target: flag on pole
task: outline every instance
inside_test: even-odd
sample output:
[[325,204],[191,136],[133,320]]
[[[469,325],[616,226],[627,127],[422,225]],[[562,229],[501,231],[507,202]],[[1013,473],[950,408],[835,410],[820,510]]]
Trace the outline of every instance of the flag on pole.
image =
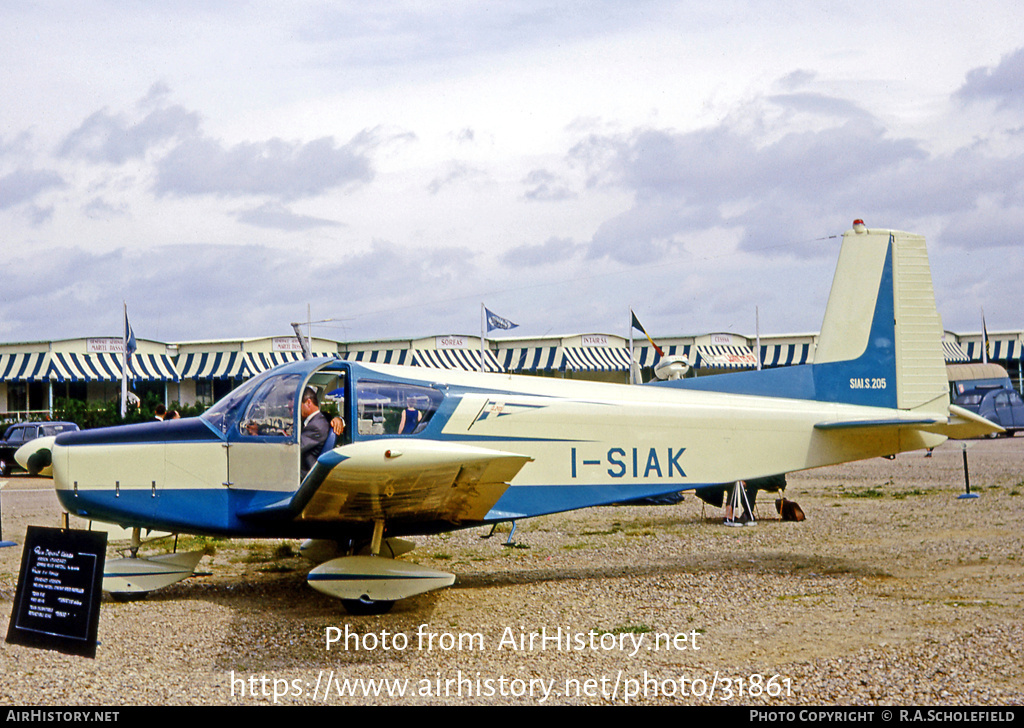
[[137,349],[137,345],[134,333],[128,318],[126,307],[125,308],[125,343],[124,343],[126,358],[129,363],[133,355]]
[[121,393],[121,405],[120,409],[121,417],[124,418],[127,412],[127,386],[129,375],[129,366],[132,356],[137,348],[136,340],[128,318],[126,302],[124,305],[124,328],[123,347]]
[[640,331],[647,339],[653,347],[659,356],[663,357],[665,356],[664,352],[654,341],[646,331],[639,321],[635,314],[631,308],[632,323],[632,327]]
[[518,327],[518,325],[505,318],[498,316],[485,307],[486,328],[488,333],[496,329],[508,330]]

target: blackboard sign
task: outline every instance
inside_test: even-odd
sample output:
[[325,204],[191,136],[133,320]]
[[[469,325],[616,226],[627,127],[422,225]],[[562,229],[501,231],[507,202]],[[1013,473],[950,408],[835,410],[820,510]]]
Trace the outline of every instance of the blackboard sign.
[[13,611],[6,642],[95,658],[107,534],[101,531],[68,530],[28,526]]

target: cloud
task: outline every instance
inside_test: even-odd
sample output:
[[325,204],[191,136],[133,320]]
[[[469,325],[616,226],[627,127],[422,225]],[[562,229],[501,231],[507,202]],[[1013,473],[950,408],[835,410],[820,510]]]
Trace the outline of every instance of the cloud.
[[127,206],[123,203],[115,206],[98,197],[93,199],[83,207],[83,212],[88,218],[96,220],[108,220],[117,218],[127,214]]
[[817,78],[818,72],[804,69],[798,69],[777,80],[776,84],[780,87],[788,91],[792,91],[808,84]]
[[907,170],[927,163],[928,155],[916,140],[891,138],[884,127],[852,103],[816,95],[801,94],[776,97],[768,102],[815,112],[802,130],[791,123],[775,133],[767,111],[758,111],[752,123],[738,115],[712,127],[685,132],[668,129],[639,128],[627,135],[589,137],[569,154],[586,164],[592,184],[611,185],[631,192],[634,200],[630,208],[602,221],[589,244],[589,258],[607,258],[633,264],[655,261],[682,249],[689,236],[713,230],[740,230],[740,249],[755,250],[776,245],[782,240],[805,240],[819,236],[822,229],[833,230],[837,213],[844,219],[863,209],[864,197],[885,201],[886,195],[903,193],[905,189],[879,189],[879,181],[908,181]]
[[1008,109],[1018,109],[1024,106],[1024,47],[1003,57],[995,67],[978,67],[967,72],[964,84],[954,93],[954,98],[966,103],[977,101],[996,100],[999,108]]
[[277,138],[262,142],[246,142],[227,147],[222,142],[207,138],[195,138],[184,141],[157,162],[157,176],[155,188],[158,195],[190,196],[201,195],[231,196],[266,195],[287,201],[313,197],[333,189],[349,187],[369,182],[374,177],[368,153],[376,143],[373,132],[365,130],[345,144],[338,145],[332,137],[324,137],[309,142],[285,141]]
[[447,165],[446,171],[442,174],[437,176],[427,185],[427,189],[432,195],[436,195],[442,189],[452,184],[465,180],[485,177],[486,175],[482,170],[471,167],[461,162],[452,162]]
[[557,265],[572,258],[582,247],[567,238],[552,237],[540,245],[524,245],[515,247],[507,251],[501,258],[503,264],[515,267],[535,267],[543,265]]
[[20,169],[0,178],[0,210],[7,209],[28,201],[49,190],[65,187],[66,183],[61,175],[51,170]]
[[131,159],[141,158],[152,148],[170,140],[182,140],[196,137],[199,127],[199,115],[180,106],[173,106],[153,110],[136,123],[129,122],[123,116],[110,114],[104,109],[91,115],[62,141],[57,151],[58,156],[83,158],[89,161],[119,165]]
[[524,198],[533,201],[558,201],[575,198],[577,196],[567,185],[563,183],[552,173],[541,169],[530,171],[522,182],[530,188],[524,194]]
[[858,118],[868,120],[875,119],[872,115],[857,104],[851,101],[818,93],[806,92],[779,94],[768,97],[768,100],[782,107],[795,111],[825,116],[831,116],[846,119]]
[[327,219],[293,213],[286,207],[277,203],[269,202],[254,208],[236,213],[236,219],[240,222],[258,227],[288,231],[297,231],[323,227],[332,227],[341,226],[339,222]]

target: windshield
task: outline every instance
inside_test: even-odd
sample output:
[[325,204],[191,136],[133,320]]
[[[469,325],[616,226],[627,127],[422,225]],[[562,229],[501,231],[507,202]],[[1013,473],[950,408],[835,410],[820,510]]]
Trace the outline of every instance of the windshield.
[[969,394],[965,395],[962,395],[955,400],[955,404],[960,405],[978,405],[983,397],[979,394]]
[[200,417],[222,433],[226,433],[232,422],[236,420],[239,415],[239,411],[245,400],[251,392],[271,375],[270,371],[247,381],[220,400],[204,413]]
[[292,437],[294,430],[294,425],[298,403],[297,396],[298,388],[304,376],[300,372],[273,377],[260,384],[253,395],[245,412],[238,426],[241,434],[277,437]]

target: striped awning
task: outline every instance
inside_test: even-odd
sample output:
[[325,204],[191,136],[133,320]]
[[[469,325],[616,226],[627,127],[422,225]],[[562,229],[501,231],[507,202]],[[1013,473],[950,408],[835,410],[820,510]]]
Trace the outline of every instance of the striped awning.
[[0,355],[0,381],[38,381],[46,378],[46,365],[47,353],[43,352],[36,353],[26,353],[4,354]]
[[184,356],[184,360],[178,359],[182,362],[181,379],[223,379],[227,378],[240,379],[248,374],[244,356],[241,352],[208,352],[206,353],[190,353]]
[[[647,345],[639,346],[635,346],[637,355],[637,359],[641,367],[652,367],[656,365],[660,359],[653,347]],[[685,345],[673,345],[661,347],[666,356],[686,356],[689,361],[691,353],[691,345],[687,344]]]
[[347,360],[370,363],[404,365],[410,364],[412,360],[412,352],[408,349],[382,349],[380,350],[367,350],[348,352],[342,356]]
[[[481,351],[472,349],[418,349],[413,352],[413,366],[452,370],[457,369],[468,371],[481,371]],[[491,351],[484,352],[485,372],[502,372],[503,369]]]
[[[58,381],[120,381],[122,374],[122,355],[118,353],[99,353],[87,354],[54,352],[51,356],[47,376]],[[172,361],[165,355],[143,354],[134,353],[131,358],[128,369],[130,377],[137,380],[158,381],[179,381],[179,375]]]
[[565,358],[564,369],[578,371],[629,371],[631,362],[630,352],[625,348],[594,346],[590,347],[563,347],[563,353]]
[[559,346],[540,346],[538,347],[521,347],[498,350],[498,357],[503,366],[505,371],[516,372],[559,371],[565,358],[559,354]]
[[707,368],[752,368],[757,366],[757,359],[752,349],[747,346],[705,345],[696,345],[697,359],[693,366]]
[[761,361],[762,367],[775,367],[799,365],[809,363],[811,348],[809,343],[800,344],[792,343],[790,344],[773,344],[761,346]]
[[[244,352],[244,358],[246,370],[245,376],[254,376],[280,365],[303,360],[303,355],[301,351],[290,351],[286,352]],[[313,352],[312,357],[317,358],[338,358],[334,352]]]
[[[997,339],[990,337],[988,361],[1018,360],[1022,358],[1022,347],[1021,342],[1015,339]],[[966,345],[967,355],[971,361],[983,361],[982,341],[973,341],[960,344],[962,349]]]
[[950,363],[961,363],[970,361],[970,358],[958,342],[943,340],[942,342],[945,362]]

